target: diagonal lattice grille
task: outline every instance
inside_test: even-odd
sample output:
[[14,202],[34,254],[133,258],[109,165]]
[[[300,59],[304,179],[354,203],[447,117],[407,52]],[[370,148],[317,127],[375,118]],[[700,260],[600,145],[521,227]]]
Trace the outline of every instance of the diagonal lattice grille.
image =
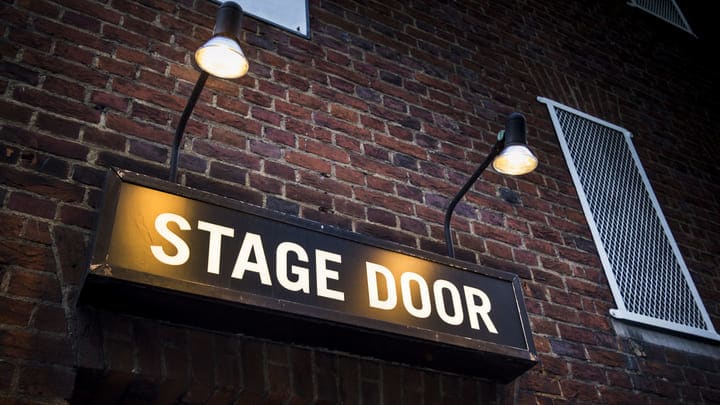
[[655,16],[688,32],[693,33],[689,25],[685,19],[680,9],[674,0],[630,0],[629,4],[645,11]]
[[687,331],[692,330],[708,331],[710,335],[716,335],[686,268],[655,199],[626,131],[570,109],[554,108],[550,100],[540,100],[548,103],[561,143],[587,215],[618,305],[622,310],[640,318],[644,322]]

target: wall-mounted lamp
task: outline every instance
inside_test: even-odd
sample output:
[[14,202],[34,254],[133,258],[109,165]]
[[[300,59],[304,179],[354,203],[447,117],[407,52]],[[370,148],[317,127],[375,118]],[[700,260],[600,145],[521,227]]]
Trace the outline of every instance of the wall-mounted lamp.
[[244,76],[248,72],[249,64],[239,44],[243,12],[241,7],[236,2],[228,1],[220,5],[217,13],[215,26],[213,32],[213,37],[198,49],[195,53],[195,62],[201,70],[200,75],[188,100],[177,127],[171,152],[171,159],[169,177],[170,181],[177,182],[177,170],[180,146],[186,125],[202,90],[209,75],[221,78],[233,79]]
[[502,174],[515,175],[523,175],[531,172],[538,166],[538,160],[527,146],[525,117],[518,113],[512,113],[508,117],[505,129],[498,134],[498,139],[485,159],[449,204],[446,212],[444,226],[445,239],[449,257],[455,257],[450,225],[453,212],[460,199],[464,196],[488,165],[492,162],[494,169]]

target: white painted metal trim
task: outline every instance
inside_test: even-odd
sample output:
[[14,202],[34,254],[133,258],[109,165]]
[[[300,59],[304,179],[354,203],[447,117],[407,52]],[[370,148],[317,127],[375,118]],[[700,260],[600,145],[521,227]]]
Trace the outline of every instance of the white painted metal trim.
[[635,0],[629,0],[627,4],[632,7],[637,8],[662,20],[682,30],[687,32],[696,37],[691,28],[680,8],[677,4],[675,0],[670,0],[682,21],[682,25],[670,20],[665,16],[659,14],[645,7],[640,4]]
[[[305,38],[310,38],[309,19],[309,8],[307,0],[227,0],[232,1],[238,4],[242,7],[244,13],[275,26]],[[217,3],[222,3],[226,0],[213,0]]]
[[[720,341],[720,337],[717,333],[694,283],[684,260],[667,222],[637,153],[631,140],[632,135],[628,130],[557,102],[543,97],[537,97],[538,102],[546,104],[570,173],[578,193],[580,202],[584,212],[608,280],[612,295],[618,308],[610,310],[610,314],[616,318],[685,333],[713,340]],[[555,109],[563,110],[622,133],[630,151],[635,165],[647,190],[654,208],[680,268],[683,276],[706,325],[708,329],[701,329],[635,313],[627,310],[608,256],[599,233],[599,228],[591,210],[583,187]]]

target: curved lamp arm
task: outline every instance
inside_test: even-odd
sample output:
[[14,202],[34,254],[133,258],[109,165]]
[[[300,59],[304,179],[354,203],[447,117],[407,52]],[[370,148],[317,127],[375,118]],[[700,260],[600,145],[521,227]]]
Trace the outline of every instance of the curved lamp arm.
[[460,200],[467,192],[487,167],[503,149],[504,143],[503,139],[499,139],[493,146],[490,152],[486,158],[467,181],[465,184],[455,196],[448,206],[445,216],[444,227],[445,239],[449,257],[454,258],[455,255],[450,228],[450,224],[454,209]]
[[179,152],[180,147],[185,128],[207,79],[208,79],[209,75],[206,71],[201,71],[193,90],[179,121],[174,137],[172,150],[171,151],[171,159],[169,177],[169,181],[176,182],[177,180],[177,175]]
[[194,59],[201,72],[194,87],[179,121],[174,137],[171,153],[169,176],[169,181],[176,182],[180,147],[185,127],[210,74],[218,78],[231,79],[242,77],[247,73],[249,66],[247,59],[239,45],[239,41],[242,24],[243,11],[239,5],[232,1],[224,1],[218,9],[215,26],[213,30],[213,37],[203,45],[195,52]]

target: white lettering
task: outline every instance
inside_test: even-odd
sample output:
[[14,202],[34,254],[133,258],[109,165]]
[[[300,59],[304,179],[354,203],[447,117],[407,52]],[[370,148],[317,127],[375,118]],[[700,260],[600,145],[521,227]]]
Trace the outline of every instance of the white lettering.
[[297,280],[293,281],[288,278],[287,259],[288,252],[294,252],[300,262],[308,263],[308,256],[306,252],[300,245],[290,242],[281,242],[276,249],[276,272],[279,284],[283,287],[291,291],[302,291],[308,294],[310,289],[309,278],[309,269],[307,268],[294,265],[291,266],[291,272],[297,276]]
[[[245,271],[250,271],[258,273],[262,284],[270,286],[272,284],[262,242],[261,236],[253,233],[247,232],[244,238],[231,276],[232,278],[243,279]],[[250,255],[254,252],[256,262],[250,262]]]
[[[459,325],[463,322],[464,316],[462,309],[462,306],[460,293],[454,284],[446,280],[438,279],[433,283],[433,292],[437,311],[440,318],[445,322],[451,325]],[[444,300],[443,290],[449,291],[454,315],[450,316],[447,312]]]
[[[397,296],[395,280],[390,270],[383,266],[370,262],[366,262],[366,269],[368,285],[369,301],[370,307],[386,310],[394,309],[397,304]],[[383,300],[380,300],[377,281],[378,274],[384,278],[386,287],[387,298]]]
[[182,265],[188,261],[190,257],[190,250],[186,242],[167,227],[170,222],[176,223],[181,230],[190,230],[191,226],[182,216],[171,213],[161,213],[156,218],[154,223],[156,231],[164,238],[176,248],[176,255],[168,255],[165,251],[162,246],[156,245],[151,245],[150,248],[156,259],[165,264],[176,266]]
[[198,229],[209,232],[210,233],[209,237],[208,258],[207,273],[219,274],[220,267],[221,247],[222,245],[221,240],[223,235],[231,238],[234,237],[234,229],[208,222],[202,221],[198,221]]
[[[401,275],[400,283],[401,285],[401,292],[404,306],[408,313],[418,318],[426,318],[430,316],[431,312],[431,306],[428,286],[424,279],[419,274],[411,272],[406,272]],[[420,297],[420,307],[415,307],[412,298],[412,293],[410,284],[413,280],[418,286]]]
[[[494,324],[488,315],[491,309],[491,303],[489,297],[482,291],[472,287],[464,286],[464,291],[471,328],[478,330],[480,329],[478,319],[476,315],[479,315],[488,331],[494,334],[499,334]],[[476,305],[475,301],[475,297],[480,297],[481,305]]]
[[326,267],[326,262],[341,263],[341,255],[317,249],[315,253],[316,263],[317,296],[320,296],[337,300],[344,301],[344,293],[336,290],[332,290],[327,287],[327,279],[338,280],[339,278],[339,273]]

